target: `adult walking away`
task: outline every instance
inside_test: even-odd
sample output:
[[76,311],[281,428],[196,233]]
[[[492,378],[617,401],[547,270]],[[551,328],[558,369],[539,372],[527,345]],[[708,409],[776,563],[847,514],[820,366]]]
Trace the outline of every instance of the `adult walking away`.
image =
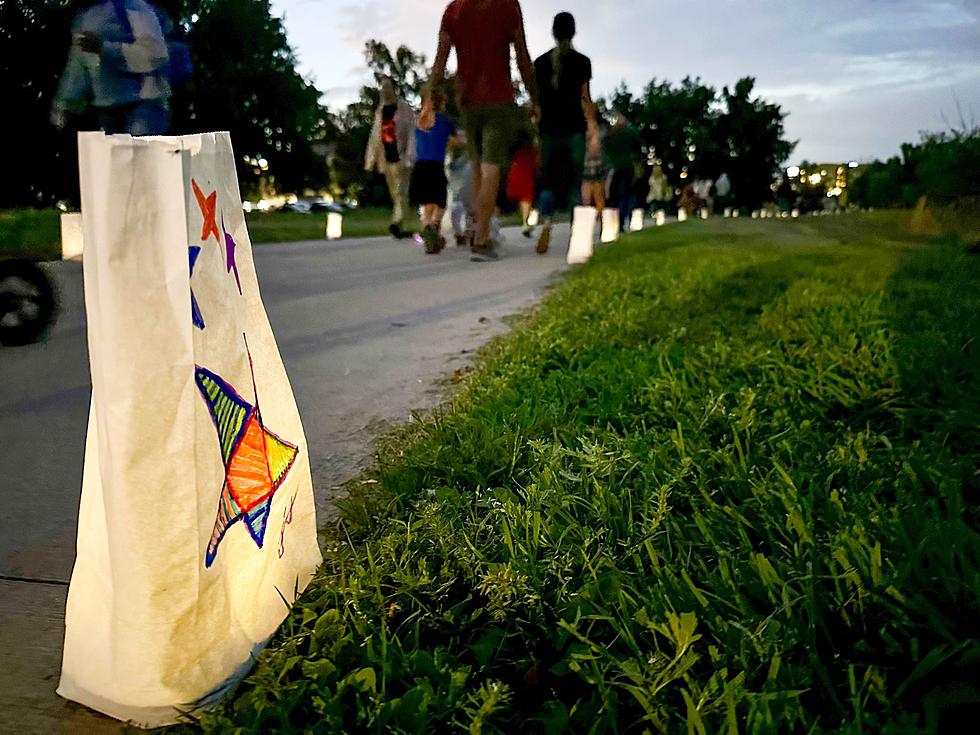
[[576,29],[574,17],[570,13],[562,12],[554,17],[553,33],[557,46],[535,61],[535,75],[540,95],[540,120],[542,189],[539,202],[543,225],[537,248],[538,254],[547,252],[550,242],[552,223],[558,194],[567,198],[568,207],[572,207],[579,201],[585,157],[587,131],[595,134],[595,109],[590,92],[592,70],[590,58],[571,48]]
[[411,236],[402,228],[409,209],[409,191],[411,174],[415,160],[415,134],[417,122],[415,112],[409,104],[398,96],[393,81],[387,77],[382,80],[380,88],[380,102],[377,109],[365,156],[365,171],[382,173],[385,177],[392,203],[392,215],[389,230],[394,238]]
[[108,134],[159,135],[169,132],[170,56],[165,35],[169,29],[161,26],[170,22],[146,0],[89,0],[83,3],[72,24],[72,47],[51,111],[51,121],[56,127],[64,128],[69,113],[82,113],[91,105],[97,114],[100,128]]
[[625,231],[628,224],[633,197],[632,193],[635,176],[635,164],[641,150],[641,138],[639,132],[630,125],[625,115],[617,112],[614,124],[607,134],[603,146],[603,152],[611,174],[609,197],[609,204],[618,208],[621,227]]
[[[477,257],[497,258],[496,243],[490,238],[490,224],[497,202],[503,170],[507,167],[510,149],[520,122],[510,71],[510,47],[514,46],[518,66],[525,86],[533,105],[537,106],[537,93],[531,59],[527,49],[522,12],[518,0],[454,0],[445,9],[440,30],[437,53],[428,89],[436,89],[443,81],[450,51],[455,47],[457,56],[457,90],[473,173],[473,191],[476,226],[471,248]],[[424,100],[420,128],[431,128],[436,122],[431,96]]]

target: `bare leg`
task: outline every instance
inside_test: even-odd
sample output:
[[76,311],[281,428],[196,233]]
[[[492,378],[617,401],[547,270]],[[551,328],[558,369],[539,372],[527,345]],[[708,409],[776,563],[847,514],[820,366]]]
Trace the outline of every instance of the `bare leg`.
[[482,166],[479,160],[474,159],[471,163],[472,175],[472,183],[470,195],[469,211],[468,214],[472,215],[472,224],[475,229],[478,225],[478,217],[482,179]]
[[522,218],[522,223],[525,228],[529,226],[529,220],[532,207],[531,201],[522,201],[518,203]]
[[605,193],[605,186],[600,182],[593,182],[592,186],[593,190],[593,196],[595,208],[601,213],[604,209],[606,200]]
[[588,181],[582,182],[581,191],[582,206],[592,206],[592,190],[593,192],[592,182]]
[[500,179],[500,168],[497,164],[481,163],[477,169],[479,173],[474,176],[474,191],[477,221],[474,245],[479,248],[486,247],[488,242],[490,229],[490,222],[496,208]]

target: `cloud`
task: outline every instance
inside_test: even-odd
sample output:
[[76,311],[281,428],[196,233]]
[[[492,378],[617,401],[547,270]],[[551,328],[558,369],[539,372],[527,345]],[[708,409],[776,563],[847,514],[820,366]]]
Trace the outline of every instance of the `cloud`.
[[370,0],[359,5],[347,5],[339,9],[338,13],[340,18],[337,24],[342,31],[345,42],[357,51],[362,50],[366,40],[384,35],[391,28],[393,15],[385,12],[384,4],[376,0]]
[[919,32],[934,29],[947,29],[976,23],[977,17],[961,4],[952,2],[933,2],[924,5],[920,3],[906,4],[897,3],[886,13],[865,11],[866,15],[837,22],[828,28],[827,33],[832,36],[849,36],[866,34],[899,33],[911,30]]

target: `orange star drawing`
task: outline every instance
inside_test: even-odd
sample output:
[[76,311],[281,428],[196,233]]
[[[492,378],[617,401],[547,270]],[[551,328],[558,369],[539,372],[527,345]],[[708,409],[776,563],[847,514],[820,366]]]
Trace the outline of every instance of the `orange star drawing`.
[[217,198],[216,191],[205,197],[202,191],[194,179],[192,179],[192,186],[203,217],[203,222],[201,238],[203,243],[213,234],[220,248],[221,245],[221,237],[216,222],[216,202]]

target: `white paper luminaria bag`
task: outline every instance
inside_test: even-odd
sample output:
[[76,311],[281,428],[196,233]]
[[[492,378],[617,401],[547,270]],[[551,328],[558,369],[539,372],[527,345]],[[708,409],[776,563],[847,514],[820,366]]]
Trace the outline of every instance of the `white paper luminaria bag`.
[[241,203],[231,142],[226,133],[178,137],[137,138],[90,133],[80,135],[79,148],[85,250],[84,275],[92,390],[75,564],[69,589],[60,695],[144,728],[175,722],[184,714],[214,703],[249,670],[255,655],[275,631],[320,562],[307,446],[298,411],[260,295]]

